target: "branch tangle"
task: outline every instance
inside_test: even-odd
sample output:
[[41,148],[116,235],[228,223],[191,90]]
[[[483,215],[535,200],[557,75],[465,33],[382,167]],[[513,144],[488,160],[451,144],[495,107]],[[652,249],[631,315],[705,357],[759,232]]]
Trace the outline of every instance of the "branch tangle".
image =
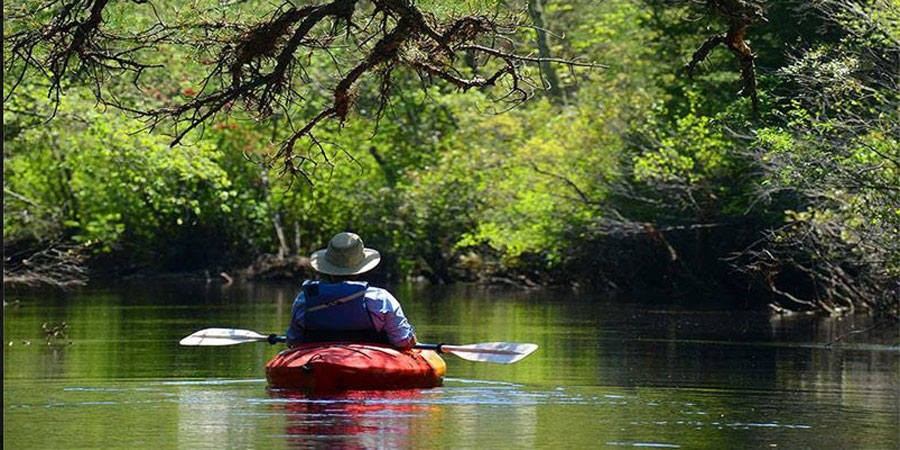
[[[506,83],[507,93],[498,97],[515,105],[528,99],[536,88],[544,87],[542,80],[532,80],[524,69],[526,64],[555,63],[594,68],[598,65],[548,58],[538,58],[516,53],[512,35],[519,29],[518,16],[490,17],[475,14],[439,20],[406,0],[339,0],[299,7],[287,2],[275,11],[269,19],[250,25],[217,23],[183,24],[154,24],[152,28],[129,36],[112,36],[103,31],[103,11],[113,0],[48,0],[44,7],[55,10],[49,31],[40,27],[10,37],[15,55],[29,67],[48,71],[57,96],[65,77],[73,74],[66,62],[75,57],[90,80],[99,86],[101,74],[95,69],[135,73],[135,86],[143,70],[154,66],[139,62],[132,52],[161,43],[212,49],[218,54],[193,98],[154,109],[141,109],[110,99],[96,88],[98,100],[146,118],[153,127],[169,118],[176,126],[172,146],[179,143],[189,134],[239,103],[258,119],[265,119],[278,109],[294,115],[298,109],[309,111],[311,104],[296,89],[299,81],[309,83],[306,58],[315,53],[329,55],[338,67],[331,89],[333,98],[283,142],[279,152],[286,173],[307,176],[302,164],[313,160],[294,150],[299,139],[310,139],[312,148],[322,148],[311,132],[324,120],[346,121],[355,104],[357,83],[365,74],[377,72],[380,77],[380,112],[388,100],[394,71],[402,67],[416,72],[426,85],[437,79],[463,90]],[[493,75],[468,77],[454,66],[458,54],[468,52],[485,60],[482,67],[494,67]],[[47,52],[44,58],[35,57],[35,50],[50,42],[62,50]],[[131,47],[120,51],[109,51],[110,42]],[[346,24],[345,37],[337,28],[337,24]],[[78,12],[90,10],[86,18],[79,19]],[[230,38],[222,39],[224,32],[234,33]],[[201,31],[192,36],[184,30]],[[134,5],[150,4],[142,0]]]

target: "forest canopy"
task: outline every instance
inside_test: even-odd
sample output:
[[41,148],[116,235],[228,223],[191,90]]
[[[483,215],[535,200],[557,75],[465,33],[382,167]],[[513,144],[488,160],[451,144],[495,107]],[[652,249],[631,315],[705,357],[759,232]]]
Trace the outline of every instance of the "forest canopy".
[[151,0],[17,0],[4,3],[4,278],[8,281],[68,284],[90,274],[152,271],[231,270],[268,255],[277,260],[306,255],[337,231],[354,230],[386,255],[382,271],[388,277],[423,276],[435,282],[490,281],[524,285],[562,285],[656,299],[683,299],[786,310],[871,311],[897,315],[900,295],[900,7],[895,0],[841,0],[793,1],[731,0],[679,1],[650,0],[471,2],[382,0],[302,2]]

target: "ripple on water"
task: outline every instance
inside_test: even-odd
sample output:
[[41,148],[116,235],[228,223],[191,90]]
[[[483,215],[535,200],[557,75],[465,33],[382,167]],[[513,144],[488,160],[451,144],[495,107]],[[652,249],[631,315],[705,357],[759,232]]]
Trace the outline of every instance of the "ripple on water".
[[681,445],[676,444],[662,443],[640,442],[631,442],[611,441],[607,441],[605,445],[618,446],[643,447],[652,448],[681,448]]
[[163,390],[158,388],[145,387],[123,388],[90,387],[64,387],[62,390],[66,392],[142,392],[140,391],[149,392],[160,392]]
[[160,382],[157,384],[168,386],[178,386],[209,385],[225,385],[236,384],[259,383],[265,383],[267,380],[260,378],[256,378],[252,379],[217,379],[195,380],[189,380],[167,381]]
[[417,395],[397,395],[391,391],[373,392],[360,391],[349,395],[305,395],[301,393],[284,390],[271,390],[268,398],[248,398],[244,401],[254,404],[336,404],[395,405],[446,405],[507,406],[579,405],[596,406],[618,406],[627,405],[640,398],[635,395],[627,395],[616,393],[597,393],[593,395],[586,395],[561,387],[551,388],[550,390],[529,388],[519,384],[500,382],[473,380],[448,379],[449,384],[439,388],[416,391]]

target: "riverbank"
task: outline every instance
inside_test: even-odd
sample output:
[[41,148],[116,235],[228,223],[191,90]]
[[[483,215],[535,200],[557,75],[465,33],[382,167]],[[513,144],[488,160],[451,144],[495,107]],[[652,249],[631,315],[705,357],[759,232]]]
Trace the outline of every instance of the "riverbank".
[[[773,301],[768,292],[747,290],[743,292],[732,290],[716,292],[708,288],[690,290],[653,286],[652,281],[638,289],[624,290],[612,283],[598,290],[595,283],[584,283],[570,277],[548,282],[554,278],[543,277],[544,282],[537,282],[520,272],[477,274],[472,271],[472,265],[469,261],[466,266],[450,271],[461,275],[458,280],[451,279],[450,284],[488,287],[578,296],[601,295],[605,298],[622,299],[647,305],[712,310],[753,311],[765,312],[775,317],[792,317],[814,315],[829,315],[834,316],[851,315],[860,311],[840,307],[830,311],[812,308],[795,310],[783,307]],[[27,273],[4,277],[4,288],[32,288],[44,286],[67,290],[80,286],[122,282],[163,280],[176,281],[201,281],[209,285],[229,286],[235,283],[272,282],[296,284],[306,279],[314,279],[319,277],[309,264],[309,258],[297,256],[280,257],[264,253],[251,264],[225,268],[218,266],[189,271],[163,271],[145,266],[141,267],[116,265],[107,258],[95,267],[83,266],[76,271],[79,277],[52,279],[42,275],[45,270],[31,276]],[[378,285],[395,285],[403,281],[438,286],[449,283],[435,282],[435,278],[421,275],[403,277],[379,267],[365,276],[365,280]],[[896,319],[898,315],[874,311],[861,311],[865,314],[872,314],[879,318],[879,323]]]

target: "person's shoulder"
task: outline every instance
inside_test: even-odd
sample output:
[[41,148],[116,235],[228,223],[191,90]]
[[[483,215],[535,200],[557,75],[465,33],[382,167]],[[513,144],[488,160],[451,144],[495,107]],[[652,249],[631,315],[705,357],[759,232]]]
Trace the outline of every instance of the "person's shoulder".
[[370,293],[384,293],[390,295],[390,294],[386,289],[371,285],[367,285],[367,292]]
[[366,295],[367,297],[378,298],[391,301],[396,301],[393,295],[387,290],[383,288],[378,287],[369,285],[367,288]]

